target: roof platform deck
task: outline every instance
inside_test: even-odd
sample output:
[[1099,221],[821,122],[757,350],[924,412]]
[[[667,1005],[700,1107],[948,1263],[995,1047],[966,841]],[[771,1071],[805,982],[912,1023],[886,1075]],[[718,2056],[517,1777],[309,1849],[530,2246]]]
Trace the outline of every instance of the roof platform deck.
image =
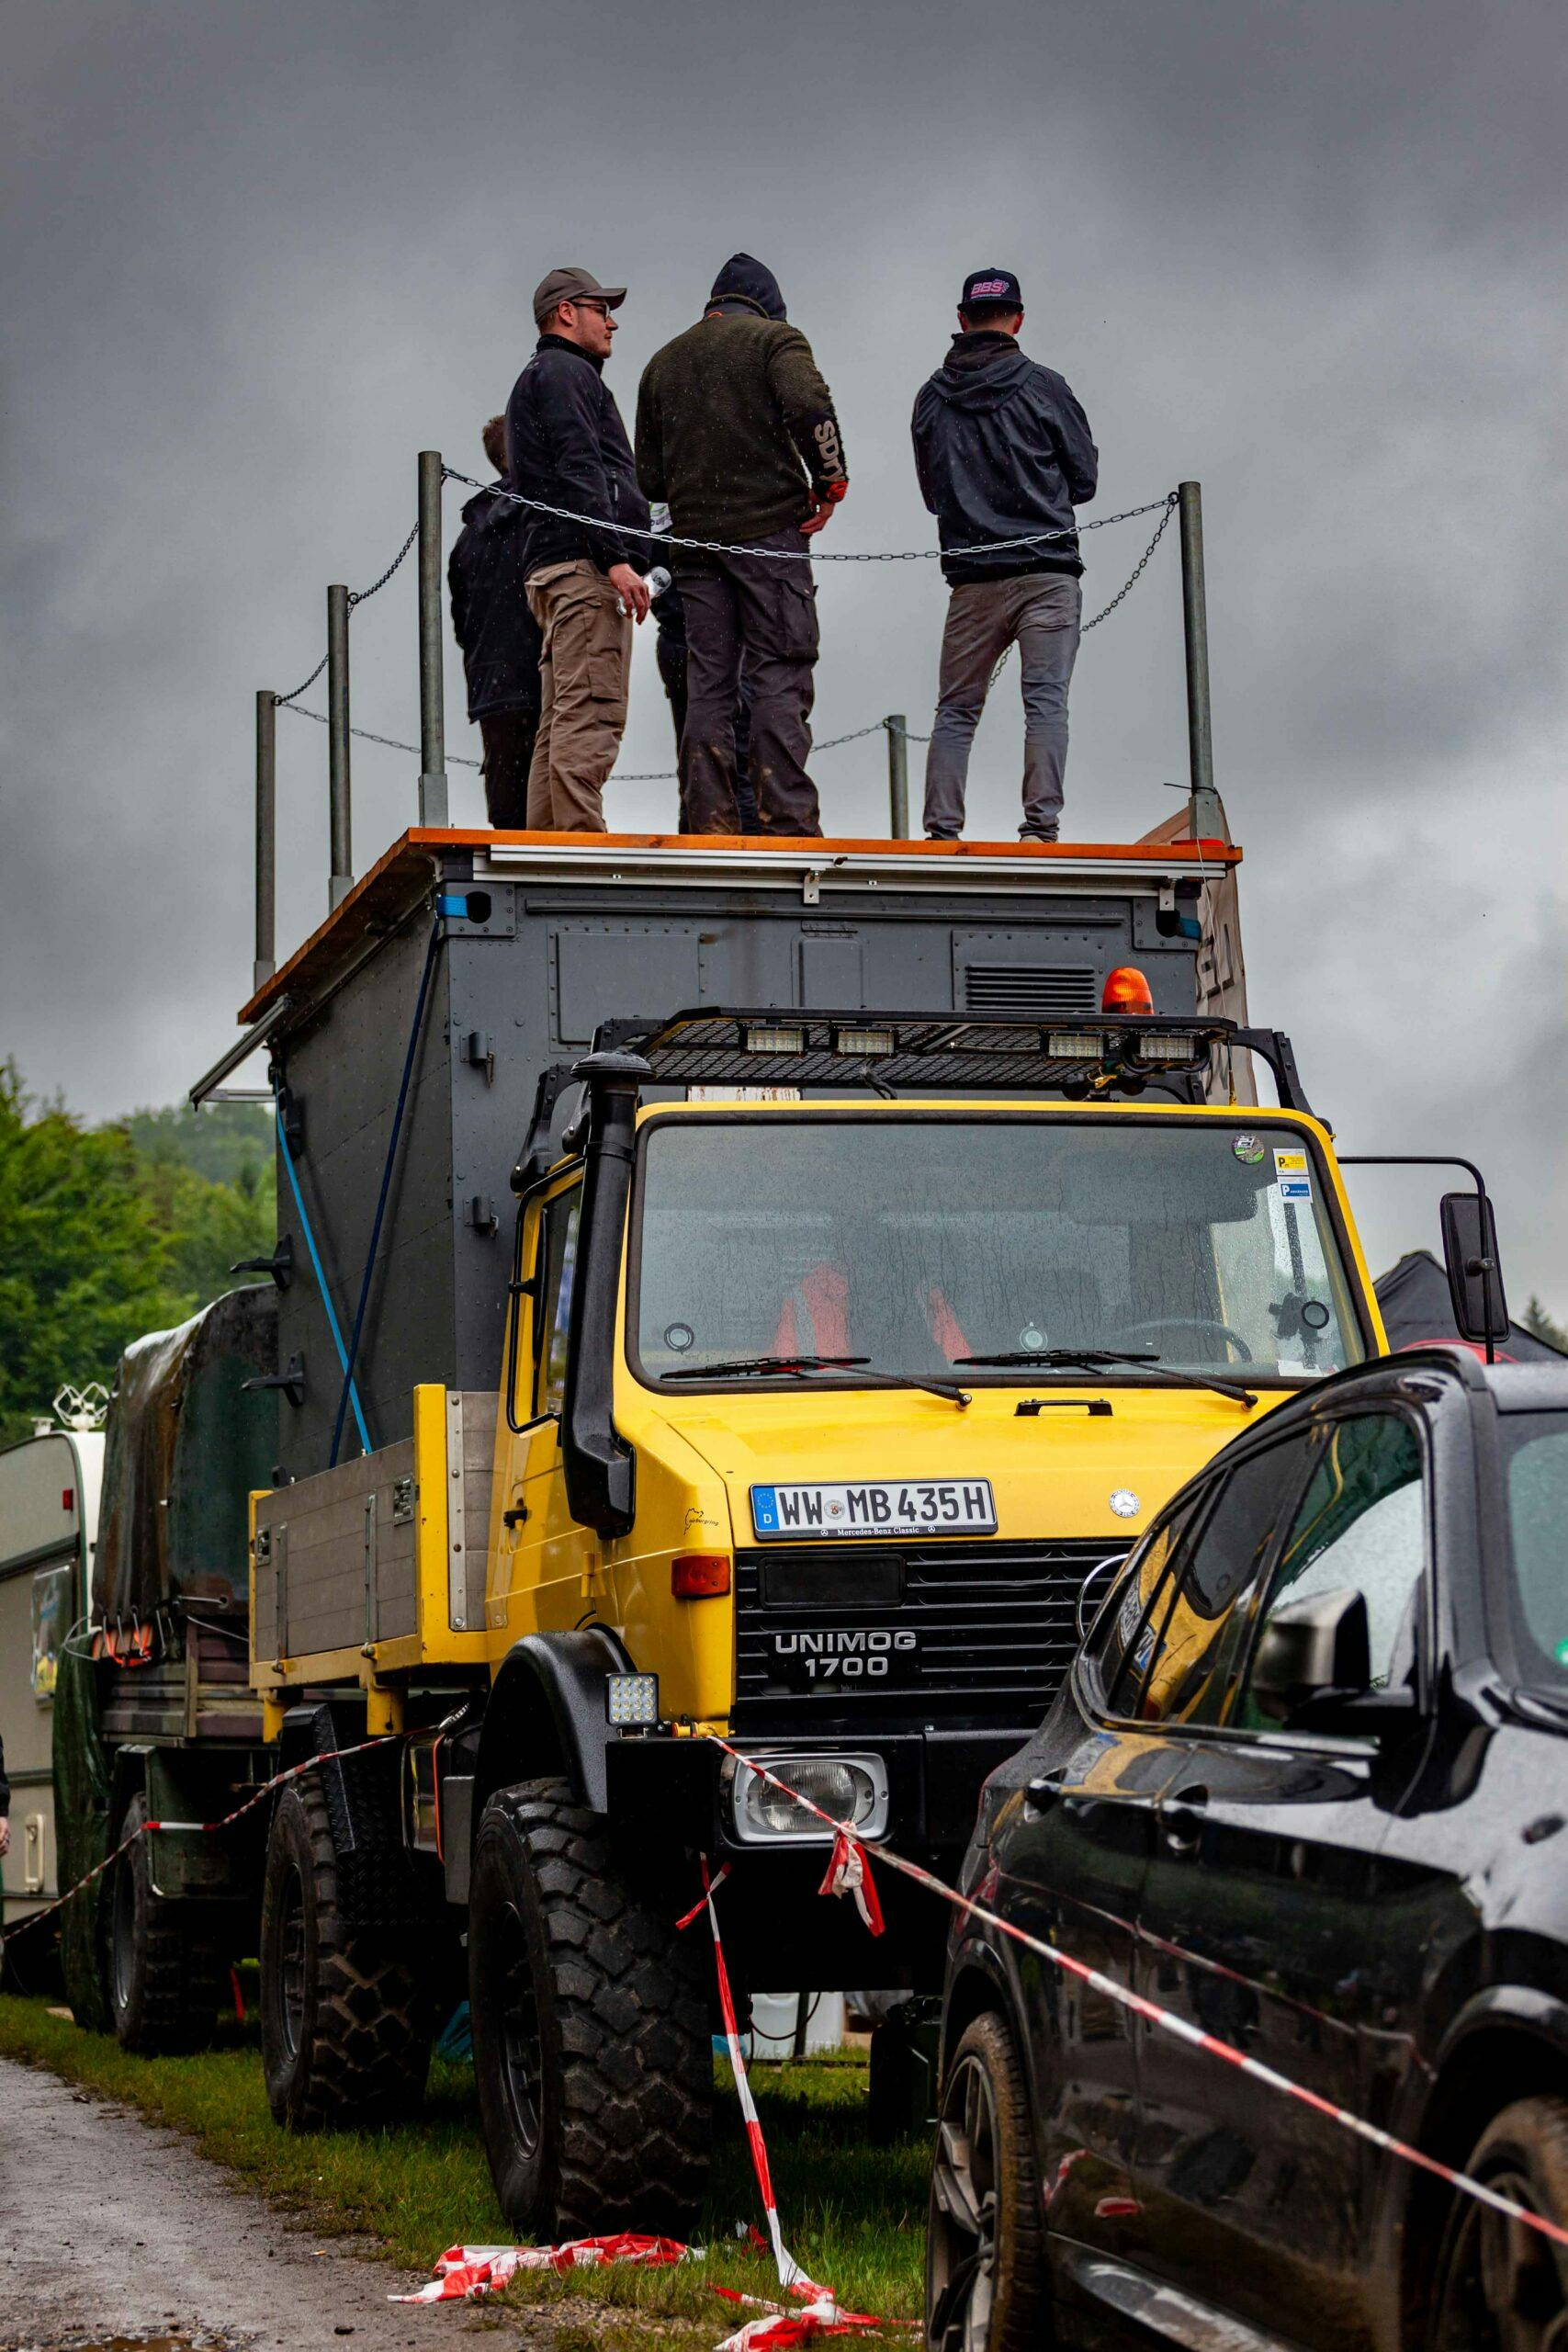
[[283,998],[313,998],[343,974],[439,879],[449,886],[604,880],[716,890],[797,888],[806,907],[829,906],[835,890],[881,888],[896,894],[1089,896],[1105,891],[1156,898],[1182,883],[1202,887],[1224,882],[1241,860],[1242,851],[1227,840],[1151,836],[1130,843],[908,841],[885,838],[533,832],[451,828],[412,828],[400,836],[321,923],[239,1010],[241,1024],[254,1024],[277,1009]]

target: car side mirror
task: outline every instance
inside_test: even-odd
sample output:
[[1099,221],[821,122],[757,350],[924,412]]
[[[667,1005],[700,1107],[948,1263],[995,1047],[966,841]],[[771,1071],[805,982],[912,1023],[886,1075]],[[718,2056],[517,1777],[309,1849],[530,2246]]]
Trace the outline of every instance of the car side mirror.
[[1308,1596],[1282,1605],[1273,1612],[1259,1639],[1251,1674],[1250,1695],[1261,1713],[1280,1724],[1298,1714],[1303,1706],[1332,1692],[1344,1699],[1368,1691],[1371,1682],[1370,1634],[1366,1600],[1360,1591],[1348,1589]]
[[1511,1327],[1505,1295],[1491,1197],[1478,1193],[1446,1193],[1440,1201],[1440,1223],[1444,1258],[1455,1322],[1461,1336],[1473,1343],[1492,1343],[1509,1337]]

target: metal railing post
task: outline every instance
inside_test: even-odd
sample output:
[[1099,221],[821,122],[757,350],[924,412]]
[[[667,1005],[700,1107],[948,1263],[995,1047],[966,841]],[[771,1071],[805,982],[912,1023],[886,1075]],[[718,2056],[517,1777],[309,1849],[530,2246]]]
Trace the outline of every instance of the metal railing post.
[[424,450],[418,457],[419,649],[421,715],[421,773],[419,786],[419,821],[422,826],[444,827],[448,822],[448,791],[445,764],[442,582],[442,520],[443,465],[439,451]]
[[1178,485],[1190,762],[1190,830],[1194,839],[1213,834],[1220,830],[1213,785],[1205,579],[1201,483],[1190,480]]
[[255,854],[254,895],[255,934],[253,987],[257,991],[276,972],[276,693],[258,689],[255,699]]
[[349,605],[346,584],[333,584],[327,589],[329,740],[330,908],[335,908],[351,889],[353,879],[351,833],[350,773]]
[[909,839],[907,719],[905,714],[889,714],[883,722],[887,735],[891,838]]

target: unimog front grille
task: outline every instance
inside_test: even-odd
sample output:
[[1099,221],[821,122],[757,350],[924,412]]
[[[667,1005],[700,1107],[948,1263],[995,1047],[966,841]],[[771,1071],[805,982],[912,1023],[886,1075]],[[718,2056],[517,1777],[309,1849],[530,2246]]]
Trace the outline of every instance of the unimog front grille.
[[903,1546],[884,1543],[762,1547],[736,1554],[737,1731],[796,1731],[832,1724],[1029,1727],[1043,1714],[1078,1646],[1077,1603],[1087,1576],[1125,1549],[1110,1542],[1017,1544],[983,1540]]

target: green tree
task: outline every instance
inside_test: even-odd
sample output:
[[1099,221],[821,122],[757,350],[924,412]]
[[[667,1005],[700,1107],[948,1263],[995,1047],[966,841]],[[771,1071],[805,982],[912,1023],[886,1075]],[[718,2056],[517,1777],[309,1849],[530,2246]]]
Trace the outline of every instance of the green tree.
[[39,1108],[27,1094],[14,1063],[0,1064],[0,1442],[26,1435],[62,1384],[111,1379],[118,1354],[133,1337],[178,1319],[186,1305],[171,1282],[172,1240],[142,1183],[138,1158],[124,1129],[86,1130],[59,1102]]
[[184,1311],[190,1313],[251,1276],[236,1276],[230,1272],[236,1262],[271,1255],[276,1238],[272,1185],[248,1192],[227,1182],[210,1182],[175,1158],[140,1159],[136,1181],[166,1242],[169,1286],[186,1302]]
[[1538,1297],[1532,1294],[1524,1310],[1521,1319],[1526,1329],[1540,1340],[1568,1354],[1568,1329],[1556,1321],[1550,1316]]
[[275,1185],[273,1113],[265,1104],[220,1103],[195,1110],[189,1105],[133,1111],[123,1123],[138,1152],[145,1160],[178,1162],[209,1182],[228,1186],[246,1196],[271,1199]]

